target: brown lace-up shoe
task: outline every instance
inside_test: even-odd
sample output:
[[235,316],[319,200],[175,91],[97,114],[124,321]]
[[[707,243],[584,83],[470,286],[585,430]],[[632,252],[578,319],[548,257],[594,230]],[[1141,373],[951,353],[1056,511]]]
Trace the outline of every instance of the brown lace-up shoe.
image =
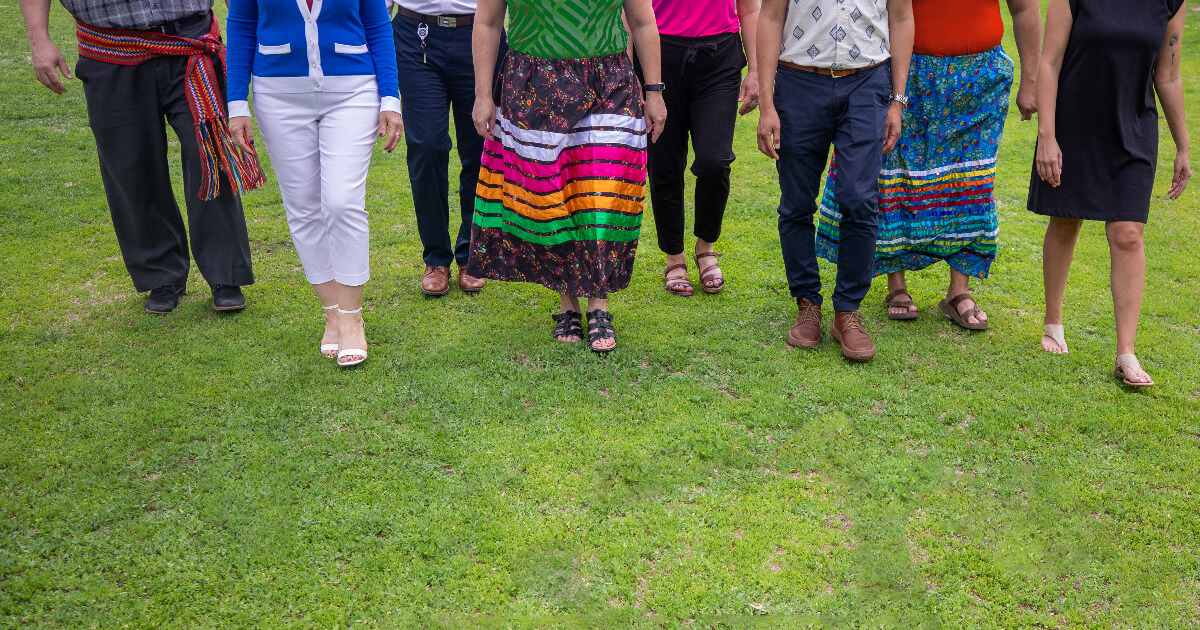
[[791,346],[804,349],[813,349],[818,345],[821,339],[821,332],[822,314],[820,306],[807,299],[803,299],[798,302],[798,314],[794,323],[788,334],[787,343]]
[[463,268],[459,266],[457,280],[459,289],[464,292],[468,292],[473,293],[480,292],[486,287],[486,280],[472,276],[464,272]]
[[858,311],[836,311],[831,331],[832,337],[839,342],[843,356],[853,361],[868,361],[876,355],[876,349],[874,343],[864,329],[860,315]]
[[449,270],[447,266],[427,266],[420,286],[421,292],[430,296],[442,296],[449,292]]

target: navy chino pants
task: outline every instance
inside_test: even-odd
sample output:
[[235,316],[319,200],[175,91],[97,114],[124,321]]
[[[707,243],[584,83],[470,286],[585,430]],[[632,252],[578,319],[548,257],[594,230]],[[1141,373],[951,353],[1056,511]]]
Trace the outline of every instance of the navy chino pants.
[[878,204],[878,180],[882,163],[884,129],[891,91],[890,63],[868,70],[837,78],[780,66],[777,72],[774,101],[781,121],[779,159],[777,163],[781,192],[778,223],[785,266],[791,296],[822,304],[821,285],[816,253],[814,220],[822,175],[828,163],[831,144],[837,153],[838,171],[835,192],[843,216],[840,227],[836,283],[832,298],[835,311],[855,311],[871,286],[876,245]]
[[[473,26],[449,28],[419,21],[397,13],[392,22],[407,150],[406,157],[419,235],[423,245],[423,258],[426,266],[448,266],[455,260],[461,268],[467,264],[476,191],[484,140],[476,133],[472,119],[475,96],[475,83],[471,43]],[[452,110],[460,165],[458,196],[461,224],[452,245],[449,233],[449,154],[452,147],[449,131],[449,117]],[[496,66],[498,72],[507,50],[503,35]],[[423,23],[428,29],[423,46],[418,30]]]

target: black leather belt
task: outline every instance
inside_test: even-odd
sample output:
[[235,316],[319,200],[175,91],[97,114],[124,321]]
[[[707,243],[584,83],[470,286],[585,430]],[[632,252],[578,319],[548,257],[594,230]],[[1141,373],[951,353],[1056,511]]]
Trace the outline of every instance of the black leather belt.
[[206,26],[211,24],[212,14],[209,10],[159,25],[149,27],[141,30],[151,31],[171,35],[177,35],[182,32],[192,32],[199,26]]
[[473,25],[474,14],[452,15],[426,15],[402,7],[398,7],[398,13],[415,20],[445,28],[457,28]]

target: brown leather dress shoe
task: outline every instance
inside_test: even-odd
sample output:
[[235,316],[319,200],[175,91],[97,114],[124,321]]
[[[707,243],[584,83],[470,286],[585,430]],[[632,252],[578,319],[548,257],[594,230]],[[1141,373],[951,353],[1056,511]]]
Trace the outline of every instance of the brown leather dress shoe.
[[831,331],[831,336],[840,343],[843,356],[853,361],[868,361],[876,355],[876,349],[874,343],[863,327],[859,311],[836,311]]
[[464,292],[475,293],[480,292],[486,287],[486,279],[474,277],[464,272],[463,268],[459,267],[457,280],[459,289]]
[[448,266],[427,266],[420,286],[421,292],[430,296],[442,296],[449,292],[449,271]]
[[799,303],[799,311],[795,321],[788,334],[787,343],[791,346],[804,349],[813,349],[818,345],[821,339],[821,330],[822,314],[820,306],[807,299],[802,299]]

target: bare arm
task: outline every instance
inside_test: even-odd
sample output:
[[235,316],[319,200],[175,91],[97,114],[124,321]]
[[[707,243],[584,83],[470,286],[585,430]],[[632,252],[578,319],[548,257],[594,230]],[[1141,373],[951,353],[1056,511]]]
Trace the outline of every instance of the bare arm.
[[777,160],[780,146],[780,122],[774,103],[774,88],[788,0],[762,0],[756,32],[756,58],[760,91],[760,115],[757,135],[758,149],[767,156]]
[[[662,82],[660,45],[658,29],[650,0],[625,0],[624,7],[625,15],[646,83],[651,84]],[[645,101],[645,116],[652,143],[656,142],[665,124],[667,111],[661,92],[646,92]]]
[[31,58],[36,78],[49,89],[57,94],[62,94],[67,90],[58,73],[67,79],[73,78],[67,63],[58,48],[52,41],[49,34],[49,15],[51,0],[19,0],[22,14],[26,25],[26,29],[31,48]]
[[744,115],[752,111],[758,106],[760,87],[757,73],[756,42],[757,25],[760,9],[760,0],[736,0],[736,8],[739,20],[741,37],[747,61],[747,74],[743,81],[739,95],[739,101],[742,105],[739,109],[739,114]]
[[1039,60],[1039,52],[1042,27],[1040,9],[1038,0],[1008,0],[1008,5],[1013,22],[1013,30],[1018,52],[1020,67],[1020,79],[1016,102],[1021,115],[1021,120],[1030,120],[1036,111],[1036,83]]
[[507,4],[504,0],[479,0],[474,18],[472,38],[472,51],[475,76],[475,103],[472,116],[477,132],[486,139],[495,139],[494,130],[496,107],[492,93],[494,74]]
[[1182,35],[1186,17],[1186,1],[1174,17],[1169,21],[1163,46],[1154,71],[1154,85],[1176,147],[1176,156],[1171,187],[1168,193],[1168,199],[1176,199],[1184,192],[1191,175],[1189,152],[1189,141],[1186,123],[1185,101],[1181,75]]
[[1073,18],[1068,0],[1050,0],[1046,18],[1046,26],[1036,88],[1036,104],[1038,120],[1038,142],[1036,164],[1040,178],[1055,187],[1060,184],[1062,169],[1062,155],[1056,139],[1056,108],[1059,77],[1073,22]]
[[[891,63],[892,93],[897,94],[906,94],[907,79],[910,67],[915,35],[915,24],[912,12],[912,0],[888,0],[888,13]],[[890,152],[899,139],[902,125],[904,105],[898,102],[891,102],[885,126],[884,153]]]

